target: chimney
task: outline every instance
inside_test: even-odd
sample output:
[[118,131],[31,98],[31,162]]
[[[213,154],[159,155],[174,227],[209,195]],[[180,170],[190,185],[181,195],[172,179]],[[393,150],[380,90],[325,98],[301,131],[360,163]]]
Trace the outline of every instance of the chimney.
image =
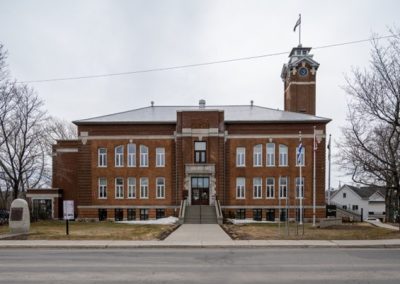
[[251,107],[253,107],[254,101],[252,99],[251,101],[250,104],[251,102]]
[[202,100],[199,100],[199,108],[201,109],[205,109],[205,107],[206,101],[204,99],[200,99]]
[[151,101],[151,107],[154,107],[154,101]]

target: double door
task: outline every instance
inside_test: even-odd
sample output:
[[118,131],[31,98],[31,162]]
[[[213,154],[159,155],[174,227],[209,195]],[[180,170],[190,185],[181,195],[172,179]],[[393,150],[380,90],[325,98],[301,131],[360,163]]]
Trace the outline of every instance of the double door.
[[209,205],[209,178],[207,177],[192,177],[191,180],[191,204],[194,205]]

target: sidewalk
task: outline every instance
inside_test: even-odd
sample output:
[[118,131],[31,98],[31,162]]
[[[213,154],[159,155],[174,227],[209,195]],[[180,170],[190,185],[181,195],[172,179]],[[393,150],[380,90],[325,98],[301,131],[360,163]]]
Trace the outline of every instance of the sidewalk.
[[394,226],[390,224],[382,223],[381,221],[377,220],[366,220],[365,222],[369,223],[375,226],[385,228],[387,229],[399,231],[399,227],[398,226]]

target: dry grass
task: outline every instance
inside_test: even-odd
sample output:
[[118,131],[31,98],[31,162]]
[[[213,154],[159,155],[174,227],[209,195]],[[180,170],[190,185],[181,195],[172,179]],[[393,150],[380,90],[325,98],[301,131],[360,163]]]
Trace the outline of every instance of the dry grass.
[[[39,221],[41,222],[31,223],[30,234],[23,238],[25,239],[34,240],[156,240],[164,238],[177,227],[174,225],[140,225],[118,224],[111,222],[69,222],[69,235],[66,236],[65,221]],[[0,233],[9,233],[8,226],[0,226]]]
[[366,223],[356,223],[354,224],[345,224],[328,228],[314,228],[309,224],[304,224],[304,236],[302,233],[303,231],[301,226],[296,227],[296,224],[290,224],[289,229],[289,235],[287,236],[285,225],[281,224],[280,231],[277,224],[252,224],[230,225],[226,224],[222,225],[224,229],[233,239],[242,240],[268,240],[287,239],[330,240],[356,240],[379,239],[396,239],[400,238],[400,232],[376,227]]

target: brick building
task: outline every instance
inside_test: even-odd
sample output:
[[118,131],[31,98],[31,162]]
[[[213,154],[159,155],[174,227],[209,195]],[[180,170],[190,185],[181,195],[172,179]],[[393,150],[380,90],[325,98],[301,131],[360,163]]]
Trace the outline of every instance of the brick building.
[[[224,215],[230,217],[275,220],[280,217],[296,218],[299,214],[301,192],[304,191],[303,205],[304,219],[309,220],[313,217],[313,183],[316,190],[316,218],[325,217],[325,126],[331,120],[315,116],[316,96],[315,91],[316,75],[319,65],[309,53],[311,49],[298,46],[291,51],[288,64],[284,64],[281,74],[284,85],[284,111],[253,105],[232,105],[208,106],[203,99],[195,106],[151,106],[109,115],[75,121],[78,128],[79,139],[71,141],[57,141],[53,148],[53,187],[57,194],[52,196],[53,203],[59,203],[59,199],[75,200],[76,218],[111,219],[137,219],[158,218],[164,216],[178,215],[183,200],[187,200],[187,206],[220,204]],[[319,142],[316,152],[315,182],[313,178],[313,153],[315,139]],[[27,196],[32,200],[39,192],[30,189]],[[52,214],[54,218],[61,217],[57,205]],[[298,148],[301,136],[302,150],[298,156]],[[43,190],[40,198],[45,199]]]

